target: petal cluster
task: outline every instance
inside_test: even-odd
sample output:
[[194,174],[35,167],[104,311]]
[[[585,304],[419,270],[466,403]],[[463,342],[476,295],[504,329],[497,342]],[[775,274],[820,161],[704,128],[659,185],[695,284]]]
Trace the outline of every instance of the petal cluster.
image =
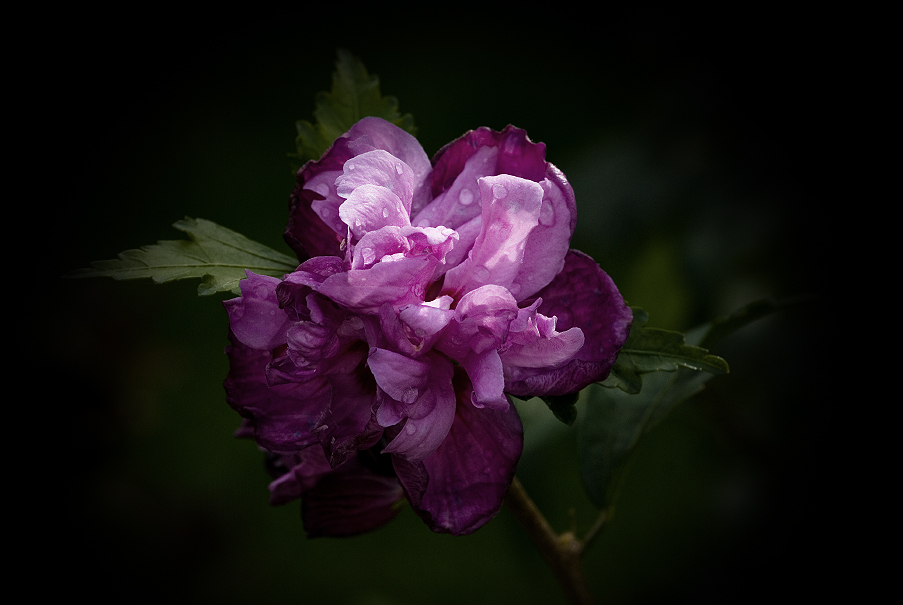
[[225,384],[229,403],[246,419],[240,433],[254,438],[272,460],[271,501],[276,505],[301,497],[303,518],[308,535],[349,535],[375,529],[391,518],[404,498],[434,531],[463,535],[481,527],[498,512],[522,450],[522,427],[507,394],[522,397],[571,394],[607,375],[628,333],[632,316],[611,280],[590,257],[568,248],[576,220],[575,196],[563,173],[545,160],[545,146],[529,140],[524,131],[510,126],[500,132],[484,128],[468,132],[439,151],[431,162],[415,138],[384,120],[366,117],[338,139],[320,160],[307,163],[298,173],[285,239],[303,262],[283,280],[249,273],[241,283],[241,297],[224,302],[230,319],[230,371]]

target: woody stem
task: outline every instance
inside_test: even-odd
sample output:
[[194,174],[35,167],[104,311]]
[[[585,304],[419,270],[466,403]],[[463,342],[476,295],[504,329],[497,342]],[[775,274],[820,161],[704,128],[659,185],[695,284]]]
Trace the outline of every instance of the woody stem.
[[507,493],[505,503],[522,525],[549,565],[570,602],[574,605],[593,605],[593,600],[586,582],[581,560],[584,550],[584,543],[571,532],[556,534],[525,490],[519,480],[515,476]]

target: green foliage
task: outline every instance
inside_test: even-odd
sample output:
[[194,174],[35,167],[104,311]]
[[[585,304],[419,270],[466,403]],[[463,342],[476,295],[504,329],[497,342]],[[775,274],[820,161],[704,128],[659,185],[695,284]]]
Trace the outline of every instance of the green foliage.
[[369,75],[363,63],[346,50],[340,48],[333,78],[331,92],[317,93],[314,114],[316,125],[302,119],[295,123],[298,133],[296,138],[297,158],[302,163],[312,159],[319,159],[334,141],[361,119],[368,116],[381,117],[415,136],[416,132],[412,114],[399,114],[397,98],[380,94],[378,76]]
[[[627,385],[635,388],[623,388],[623,377],[597,385],[592,385],[584,391],[585,405],[578,422],[578,441],[581,477],[590,500],[600,508],[610,506],[616,496],[616,480],[626,472],[626,461],[642,437],[678,404],[697,394],[713,376],[727,372],[727,363],[697,345],[711,346],[737,330],[786,306],[770,301],[758,301],[750,304],[725,318],[719,318],[688,333],[685,344],[683,335],[644,327],[648,317],[635,309],[635,318],[640,320],[639,331],[635,329],[621,353],[628,351],[620,372],[629,374],[636,381]],[[656,354],[655,350],[664,350],[663,354]]]
[[569,426],[573,425],[577,417],[577,411],[575,405],[579,397],[579,392],[567,395],[559,396],[548,396],[540,397],[546,404],[557,418]]
[[116,260],[94,261],[91,268],[76,270],[66,276],[75,278],[96,277],[110,277],[116,280],[150,278],[157,284],[180,279],[201,278],[202,282],[198,288],[198,295],[208,295],[223,291],[238,291],[238,282],[246,277],[245,268],[259,274],[280,277],[284,274],[293,271],[298,264],[296,260],[213,222],[203,219],[186,218],[173,224],[176,229],[188,233],[190,240],[160,241],[156,244],[122,252]]
[[704,348],[687,344],[683,333],[646,326],[648,315],[641,309],[633,309],[634,319],[628,339],[622,348],[609,376],[602,384],[607,387],[616,387],[630,394],[639,393],[642,387],[644,374],[662,371],[672,372],[681,367],[692,370],[708,372],[712,374],[723,374],[729,371],[726,361],[709,353]]

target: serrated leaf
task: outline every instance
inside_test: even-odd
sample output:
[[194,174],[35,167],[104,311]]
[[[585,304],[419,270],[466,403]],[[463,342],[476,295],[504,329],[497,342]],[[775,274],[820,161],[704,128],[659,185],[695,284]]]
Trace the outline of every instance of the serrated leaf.
[[729,371],[728,363],[722,358],[709,354],[708,349],[687,344],[683,333],[657,328],[651,328],[645,325],[649,317],[640,309],[634,309],[634,321],[628,338],[621,350],[609,375],[602,384],[607,387],[620,389],[628,393],[638,393],[642,388],[644,375],[659,371],[672,372],[681,367],[697,371],[704,371],[713,374],[723,374]]
[[188,234],[191,240],[168,240],[119,254],[118,259],[93,262],[91,268],[76,270],[66,276],[74,278],[99,277],[110,277],[117,280],[151,278],[156,284],[180,279],[201,278],[202,282],[198,288],[198,295],[208,295],[223,291],[237,291],[239,280],[246,278],[245,269],[264,275],[279,276],[294,270],[298,263],[292,258],[211,221],[186,217],[172,225],[177,229]]
[[[626,470],[625,465],[630,455],[645,434],[660,422],[675,406],[699,393],[715,373],[690,369],[685,366],[672,371],[648,373],[642,376],[642,390],[631,392],[624,389],[600,388],[607,385],[592,385],[584,390],[585,405],[578,422],[578,442],[581,478],[588,495],[593,503],[600,508],[610,505],[617,494],[614,486],[617,480]],[[686,338],[690,344],[712,346],[737,330],[790,304],[766,300],[753,302],[724,318],[719,318],[688,332]],[[635,315],[642,329],[649,317],[637,308]]]
[[630,394],[619,389],[605,388],[599,385],[592,385],[585,390],[587,401],[579,419],[578,445],[581,477],[590,500],[599,508],[607,507],[613,500],[612,481],[644,434],[657,424],[678,404],[697,394],[714,375],[682,368],[672,372],[658,372],[645,377],[642,391],[637,394]]
[[319,159],[334,141],[362,118],[370,116],[381,117],[415,136],[416,132],[412,115],[398,113],[398,100],[394,97],[380,95],[378,76],[368,74],[364,64],[347,50],[339,49],[336,70],[333,75],[331,92],[317,93],[314,114],[316,125],[300,119],[296,124],[298,134],[296,138],[297,157],[302,163],[311,159]]

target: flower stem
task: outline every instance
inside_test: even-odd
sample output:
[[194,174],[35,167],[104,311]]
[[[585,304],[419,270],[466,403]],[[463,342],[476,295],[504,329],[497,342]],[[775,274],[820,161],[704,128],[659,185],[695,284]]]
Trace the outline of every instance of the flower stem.
[[[564,591],[569,602],[575,605],[593,605],[593,599],[586,582],[581,560],[586,545],[571,532],[566,532],[560,535],[556,534],[525,490],[519,480],[515,476],[507,493],[506,504],[525,529],[532,540],[546,560]],[[600,518],[598,525],[604,521]]]

